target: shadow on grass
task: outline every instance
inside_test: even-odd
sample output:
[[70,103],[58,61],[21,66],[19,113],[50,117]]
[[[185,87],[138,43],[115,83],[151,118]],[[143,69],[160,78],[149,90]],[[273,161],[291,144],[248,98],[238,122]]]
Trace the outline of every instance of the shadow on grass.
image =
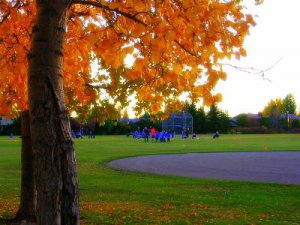
[[33,222],[29,222],[24,220],[20,221],[17,221],[13,219],[9,219],[1,217],[0,218],[0,225],[35,225],[37,224]]

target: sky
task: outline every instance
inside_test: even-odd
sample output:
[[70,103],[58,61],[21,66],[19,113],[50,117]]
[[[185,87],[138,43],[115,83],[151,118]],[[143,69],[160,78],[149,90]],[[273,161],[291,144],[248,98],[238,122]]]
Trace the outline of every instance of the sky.
[[296,99],[297,107],[297,111],[300,111],[300,28],[299,30],[300,15],[299,11],[300,7],[300,0],[265,0],[263,4],[259,6],[254,6],[254,0],[244,0],[244,4],[248,7],[249,12],[254,15],[257,25],[250,30],[250,34],[246,39],[244,47],[247,51],[247,57],[243,58],[239,61],[235,60],[228,62],[232,65],[242,67],[251,67],[264,70],[273,67],[264,73],[265,80],[261,75],[244,73],[232,68],[228,66],[223,66],[228,75],[227,80],[219,82],[215,90],[223,94],[223,101],[218,105],[222,110],[227,111],[230,116],[234,116],[240,113],[256,113],[261,112],[271,99],[280,98],[284,98],[287,94],[292,93]]

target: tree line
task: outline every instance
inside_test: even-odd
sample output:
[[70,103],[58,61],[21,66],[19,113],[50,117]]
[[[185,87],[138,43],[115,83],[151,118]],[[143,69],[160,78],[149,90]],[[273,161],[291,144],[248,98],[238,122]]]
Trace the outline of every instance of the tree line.
[[270,100],[260,113],[257,114],[257,118],[250,118],[248,114],[243,113],[237,116],[237,120],[236,121],[240,131],[244,133],[274,133],[291,132],[295,132],[300,133],[300,123],[297,117],[298,113],[297,112],[297,107],[295,99],[292,94],[288,94],[283,98],[278,98]]
[[[266,105],[262,111],[257,114],[257,118],[252,118],[248,116],[250,114],[242,113],[235,117],[236,124],[232,124],[232,120],[227,112],[218,108],[217,104],[212,105],[206,111],[203,106],[197,107],[195,103],[186,103],[184,109],[187,112],[193,116],[193,131],[198,134],[211,133],[218,131],[222,133],[233,133],[237,132],[246,133],[265,133],[288,132],[286,131],[296,132],[300,127],[299,120],[293,119],[292,118],[288,121],[286,115],[296,115],[296,111],[297,107],[295,99],[292,94],[288,94],[285,98],[279,98],[273,99]],[[115,135],[130,134],[134,131],[143,129],[143,127],[154,127],[158,130],[162,130],[162,120],[155,117],[151,117],[150,113],[146,113],[134,122],[126,122],[109,118],[105,120],[103,124],[96,122],[93,124],[94,133],[100,135]]]
[[[228,113],[219,109],[217,105],[211,105],[207,111],[204,107],[196,107],[196,103],[186,103],[184,110],[190,113],[193,117],[193,131],[198,134],[211,133],[218,131],[222,133],[232,133],[236,132],[247,133],[272,133],[289,132],[300,132],[300,123],[298,119],[294,119],[293,115],[297,115],[296,111],[297,107],[295,99],[292,94],[288,94],[285,98],[278,98],[270,100],[268,104],[263,108],[262,112],[258,113],[256,119],[249,117],[249,114],[243,113],[236,116],[236,128],[232,123]],[[99,135],[119,135],[130,134],[134,131],[143,129],[143,127],[154,127],[158,130],[162,130],[162,120],[152,117],[149,113],[145,113],[135,122],[126,122],[110,118],[105,120],[104,123],[94,122],[82,123],[81,126],[86,127],[85,131],[89,129],[93,130],[94,134]],[[20,134],[20,119],[13,119],[13,124],[5,127],[0,130],[0,134],[5,135],[12,133],[16,135]],[[90,121],[94,119],[92,117]]]
[[228,133],[231,131],[231,127],[230,118],[227,112],[220,110],[217,105],[214,105],[210,106],[208,111],[206,112],[204,108],[205,107],[199,107],[198,109],[194,103],[187,103],[186,106],[186,111],[190,113],[193,117],[193,127],[194,133],[213,133],[217,131],[221,132],[222,133]]
[[[229,133],[231,130],[230,119],[227,113],[219,109],[216,105],[212,105],[209,109],[209,111],[205,112],[204,107],[197,108],[194,103],[187,103],[184,110],[190,113],[193,117],[193,129],[194,133],[213,133],[217,131],[224,133]],[[93,127],[94,134],[101,135],[121,135],[125,134],[129,135],[136,130],[141,131],[145,127],[153,127],[157,130],[162,130],[162,120],[156,117],[152,117],[149,113],[146,113],[140,117],[140,118],[133,122],[129,120],[122,120],[106,119],[103,124],[96,122],[91,126],[91,122],[87,123],[86,127]]]

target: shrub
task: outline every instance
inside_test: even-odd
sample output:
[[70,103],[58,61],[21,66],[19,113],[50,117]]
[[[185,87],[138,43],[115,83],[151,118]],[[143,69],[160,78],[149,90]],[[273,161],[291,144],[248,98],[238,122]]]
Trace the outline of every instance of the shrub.
[[262,126],[257,126],[253,127],[248,127],[240,128],[239,131],[244,134],[263,134],[268,133],[268,129],[266,127]]

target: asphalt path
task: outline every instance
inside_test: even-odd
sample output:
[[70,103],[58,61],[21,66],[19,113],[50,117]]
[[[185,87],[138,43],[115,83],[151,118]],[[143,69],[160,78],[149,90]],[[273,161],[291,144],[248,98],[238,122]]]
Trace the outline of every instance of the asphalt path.
[[291,151],[287,152],[244,152],[210,153],[167,154],[133,157],[115,160],[108,163],[108,166],[120,170],[142,172],[157,174],[199,178],[209,178],[225,180],[231,180],[252,181],[278,183],[291,184],[300,184],[300,151]]

